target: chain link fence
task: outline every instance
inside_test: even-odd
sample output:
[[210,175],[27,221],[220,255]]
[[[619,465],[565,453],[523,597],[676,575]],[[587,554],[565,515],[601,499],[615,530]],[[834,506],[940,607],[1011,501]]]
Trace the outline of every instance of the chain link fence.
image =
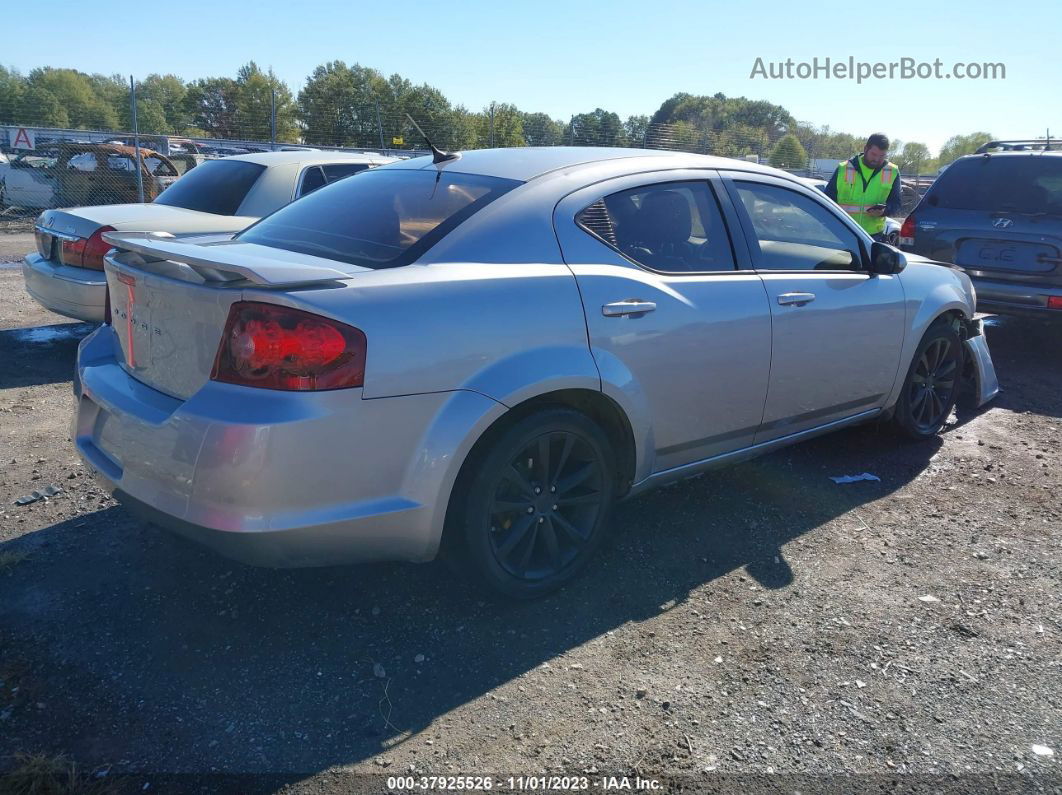
[[297,99],[274,77],[251,65],[242,70],[238,80],[214,79],[185,84],[175,77],[153,75],[141,83],[63,70],[42,70],[27,79],[0,68],[0,215],[31,214],[50,207],[151,201],[172,182],[207,159],[247,153],[298,148],[332,149],[409,156],[427,153],[427,144],[411,117],[437,147],[448,150],[532,146],[602,146],[676,150],[738,158],[775,165],[803,176],[828,177],[838,161],[854,153],[851,136],[824,135],[805,122],[754,127],[746,124],[653,121],[650,116],[621,117],[600,109],[565,119],[521,111],[511,105],[496,103],[478,112],[452,106],[434,89],[406,85],[392,91],[385,82],[378,97],[353,90],[350,82],[311,79]]

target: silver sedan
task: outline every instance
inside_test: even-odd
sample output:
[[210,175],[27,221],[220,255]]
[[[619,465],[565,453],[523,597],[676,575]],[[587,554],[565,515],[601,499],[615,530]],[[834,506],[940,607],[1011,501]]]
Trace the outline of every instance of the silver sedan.
[[274,566],[308,566],[372,560],[426,561],[445,553],[488,589],[523,599],[560,587],[584,565],[604,539],[613,502],[661,484],[855,423],[888,418],[901,433],[923,440],[940,431],[954,405],[964,370],[974,373],[981,403],[997,389],[990,357],[974,313],[975,295],[965,274],[871,241],[833,202],[781,171],[733,160],[669,152],[616,149],[551,148],[488,150],[402,161],[323,188],[221,244],[196,244],[163,234],[108,232],[109,321],[81,343],[77,368],[74,438],[82,457],[131,510],[240,560]]

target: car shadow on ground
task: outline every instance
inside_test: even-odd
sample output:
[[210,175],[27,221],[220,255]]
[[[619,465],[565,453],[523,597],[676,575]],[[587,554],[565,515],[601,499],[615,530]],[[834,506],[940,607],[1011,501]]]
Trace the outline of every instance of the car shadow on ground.
[[[878,425],[838,433],[630,500],[615,513],[612,541],[581,579],[544,600],[520,604],[493,601],[469,589],[441,565],[385,565],[290,571],[255,569],[230,562],[112,508],[60,523],[0,545],[0,554],[29,555],[0,578],[0,677],[20,687],[4,728],[9,749],[70,753],[83,764],[112,763],[154,772],[219,771],[305,775],[365,760],[441,722],[456,708],[611,630],[650,619],[697,592],[698,603],[710,605],[723,577],[736,571],[774,591],[798,586],[803,574],[788,561],[787,544],[900,488],[922,472],[942,442],[906,443]],[[836,485],[828,476],[868,471],[882,481]],[[850,518],[851,533],[862,533],[861,520]]]
[[96,324],[72,322],[43,326],[0,330],[0,360],[6,364],[0,371],[0,389],[17,388],[70,381],[74,368],[79,341],[96,329]]

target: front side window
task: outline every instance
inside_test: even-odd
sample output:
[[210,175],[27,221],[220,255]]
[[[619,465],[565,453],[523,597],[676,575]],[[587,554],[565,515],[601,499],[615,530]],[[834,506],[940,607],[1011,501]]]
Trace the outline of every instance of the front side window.
[[736,181],[734,185],[758,243],[758,251],[753,252],[757,268],[771,270],[861,270],[861,247],[857,235],[851,230],[825,206],[797,192],[777,186],[758,182]]
[[575,219],[579,225],[638,264],[652,270],[668,273],[691,273],[735,270],[735,261],[729,238],[717,201],[706,180],[655,184],[612,194],[584,209]]
[[430,169],[373,169],[355,179],[343,179],[279,210],[238,235],[237,240],[335,260],[372,269],[402,266],[411,263],[466,219],[521,183],[513,180]]

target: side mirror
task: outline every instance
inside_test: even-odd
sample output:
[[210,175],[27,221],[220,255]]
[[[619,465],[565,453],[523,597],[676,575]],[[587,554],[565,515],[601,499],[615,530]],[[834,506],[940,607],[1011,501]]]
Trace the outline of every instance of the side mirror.
[[873,274],[888,275],[900,273],[906,266],[906,258],[899,250],[887,244],[875,241],[872,245],[868,271]]

